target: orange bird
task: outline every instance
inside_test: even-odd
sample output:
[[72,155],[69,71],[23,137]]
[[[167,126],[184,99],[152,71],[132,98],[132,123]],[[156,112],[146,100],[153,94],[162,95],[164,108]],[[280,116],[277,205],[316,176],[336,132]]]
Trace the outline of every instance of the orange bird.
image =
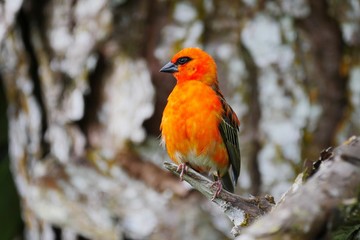
[[175,54],[171,61],[161,68],[160,72],[171,73],[177,79],[177,84],[169,96],[167,104],[164,110],[160,128],[162,135],[162,141],[165,145],[170,158],[178,165],[178,171],[181,171],[180,178],[182,179],[184,172],[190,167],[201,173],[211,173],[216,181],[213,183],[218,187],[212,199],[219,195],[223,186],[227,190],[233,192],[240,172],[240,152],[238,136],[240,122],[232,109],[225,100],[218,86],[216,63],[210,55],[198,48],[186,48]]

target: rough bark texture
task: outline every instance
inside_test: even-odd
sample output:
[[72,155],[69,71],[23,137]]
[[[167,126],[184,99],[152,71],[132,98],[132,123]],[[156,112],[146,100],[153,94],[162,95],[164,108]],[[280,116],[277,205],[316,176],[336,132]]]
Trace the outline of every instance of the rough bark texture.
[[[284,200],[277,205],[271,213],[258,220],[255,224],[245,230],[238,239],[318,239],[326,236],[331,237],[335,237],[329,233],[340,226],[336,225],[342,221],[344,224],[346,218],[352,218],[353,214],[358,215],[360,196],[360,137],[354,137],[344,144],[335,149],[332,155],[321,163],[320,167],[302,186],[298,186],[292,193],[288,194]],[[352,212],[348,212],[346,216],[338,213],[347,206],[354,206]],[[356,232],[356,224],[352,231]]]
[[[353,137],[337,148],[318,164],[317,168],[312,170],[310,177],[304,183],[307,173],[300,174],[294,185],[278,204],[273,208],[273,198],[269,197],[253,198],[246,199],[223,190],[220,195],[213,200],[231,220],[234,225],[233,234],[240,235],[237,239],[318,239],[324,237],[335,237],[331,234],[339,228],[338,222],[349,223],[355,233],[360,229],[348,219],[354,219],[358,216],[360,196],[360,137]],[[211,181],[190,169],[182,178],[188,182],[210,200],[214,194],[216,190]],[[166,163],[165,167],[178,175],[175,164]],[[250,224],[248,228],[241,228]]]

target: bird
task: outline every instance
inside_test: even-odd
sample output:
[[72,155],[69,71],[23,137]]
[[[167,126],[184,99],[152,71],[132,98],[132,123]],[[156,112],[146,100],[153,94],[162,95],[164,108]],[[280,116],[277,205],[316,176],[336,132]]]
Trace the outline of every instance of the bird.
[[239,176],[241,163],[239,140],[239,128],[240,122],[234,111],[226,101],[220,90],[217,75],[217,67],[213,58],[207,53],[199,48],[193,47],[191,48],[184,48],[174,55],[171,60],[160,69],[160,72],[172,74],[176,80],[176,84],[172,91],[168,97],[166,105],[164,109],[160,126],[161,136],[161,143],[164,145],[171,160],[178,165],[177,171],[180,172],[180,179],[182,180],[184,174],[189,167],[201,173],[211,174],[214,178],[215,191],[212,200],[219,196],[223,188],[233,193]]

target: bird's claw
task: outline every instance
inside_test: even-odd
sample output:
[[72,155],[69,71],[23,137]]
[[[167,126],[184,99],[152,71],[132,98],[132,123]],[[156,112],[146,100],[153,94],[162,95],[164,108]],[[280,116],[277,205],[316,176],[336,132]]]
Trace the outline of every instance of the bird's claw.
[[176,171],[179,172],[180,172],[180,180],[183,181],[183,177],[184,173],[186,173],[188,170],[188,165],[187,167],[186,163],[183,163],[179,164]]
[[211,186],[212,187],[216,186],[216,191],[214,193],[213,198],[212,196],[211,201],[214,201],[216,197],[218,197],[220,194],[222,190],[222,185],[221,180],[216,180],[218,181],[213,182]]

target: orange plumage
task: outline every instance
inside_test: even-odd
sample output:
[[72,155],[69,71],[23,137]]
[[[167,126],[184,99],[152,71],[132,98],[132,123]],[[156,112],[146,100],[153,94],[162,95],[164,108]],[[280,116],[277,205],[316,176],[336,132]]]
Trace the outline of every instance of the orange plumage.
[[[230,191],[233,191],[233,186],[236,182],[240,172],[240,154],[238,138],[238,131],[239,121],[232,109],[226,102],[218,87],[216,64],[212,57],[205,52],[198,48],[186,48],[177,53],[168,64],[167,64],[159,71],[164,72],[172,73],[177,80],[177,84],[171,93],[164,111],[160,128],[162,133],[162,141],[165,143],[168,154],[173,161],[178,164],[182,172],[189,166],[200,172],[208,172],[213,174],[217,178],[218,189],[215,194],[214,197],[220,193],[222,187],[220,180],[221,178],[225,188]],[[233,169],[229,175],[229,168]]]

